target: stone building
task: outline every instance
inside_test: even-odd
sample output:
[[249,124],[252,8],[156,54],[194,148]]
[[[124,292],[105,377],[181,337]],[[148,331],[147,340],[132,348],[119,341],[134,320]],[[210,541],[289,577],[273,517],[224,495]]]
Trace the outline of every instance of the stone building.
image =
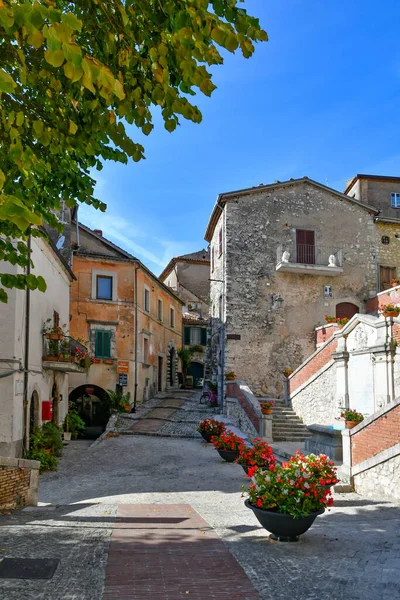
[[379,266],[379,291],[392,287],[392,280],[400,277],[400,177],[393,177],[373,175],[357,174],[348,182],[344,193],[364,203],[374,206],[379,210],[379,214],[376,218],[377,249]]
[[73,258],[73,269],[76,279],[71,288],[71,330],[74,336],[87,343],[94,357],[94,362],[86,374],[71,378],[70,399],[78,402],[87,422],[94,426],[103,425],[105,417],[103,400],[108,389],[115,390],[118,386],[131,393],[130,403],[139,404],[153,396],[158,392],[178,385],[178,365],[177,350],[182,344],[182,300],[153,274],[141,261],[103,237],[101,230],[93,231],[80,223],[76,229],[72,228],[72,244],[75,248]]
[[322,325],[326,314],[341,317],[363,312],[366,299],[377,293],[376,230],[374,219],[378,212],[375,208],[304,177],[300,179],[260,186],[218,195],[204,238],[210,243],[211,261],[210,311],[212,363],[213,374],[222,389],[224,373],[233,370],[238,379],[245,381],[257,396],[281,396],[283,392],[283,370],[296,368],[314,349],[315,326]]
[[[70,284],[74,277],[67,262],[59,252],[50,239],[31,238],[32,274],[44,276],[47,286],[46,292],[14,289],[7,290],[8,296],[8,304],[0,303],[0,455],[11,457],[22,457],[24,449],[29,449],[29,438],[33,427],[41,425],[43,421],[53,420],[58,426],[62,424],[68,409],[68,374],[85,371],[71,356],[71,339],[67,337],[60,341],[49,340],[43,332],[44,328],[51,329],[59,325],[66,333],[69,329],[70,307]],[[1,263],[1,271],[16,275],[22,272],[21,268],[7,263]]]
[[183,340],[184,346],[190,348],[196,346],[200,348],[193,354],[191,365],[187,373],[188,376],[192,376],[195,385],[204,378],[206,366],[206,352],[209,306],[210,280],[210,257],[209,250],[202,250],[173,258],[160,275],[160,279],[174,291],[184,301],[183,312]]

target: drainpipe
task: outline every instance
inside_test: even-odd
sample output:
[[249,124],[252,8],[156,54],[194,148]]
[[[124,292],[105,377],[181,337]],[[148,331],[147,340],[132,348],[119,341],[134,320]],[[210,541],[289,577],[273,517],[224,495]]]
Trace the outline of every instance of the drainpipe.
[[[24,368],[24,393],[23,397],[24,425],[24,450],[26,453],[29,449],[29,437],[27,433],[28,403],[28,390],[29,368],[29,349],[30,327],[30,289],[27,285],[26,289],[25,306],[25,345]],[[26,272],[27,276],[29,276],[31,272],[31,234],[29,233],[27,244],[28,252],[28,262]]]
[[137,399],[138,377],[138,365],[137,361],[138,339],[138,293],[137,278],[137,274],[139,267],[138,263],[135,266],[135,280],[134,284],[135,288],[135,322],[134,345],[134,400],[132,412],[135,413],[136,411]]

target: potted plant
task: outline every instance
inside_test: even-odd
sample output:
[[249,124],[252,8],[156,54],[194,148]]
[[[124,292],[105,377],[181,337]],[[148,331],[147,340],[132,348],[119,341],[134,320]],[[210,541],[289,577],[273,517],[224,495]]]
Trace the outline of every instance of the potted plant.
[[262,401],[264,402],[260,402],[260,405],[262,413],[268,415],[268,414],[272,414],[272,408],[274,404],[274,402],[272,401]]
[[284,542],[294,542],[310,528],[317,516],[323,513],[326,506],[331,506],[333,502],[330,491],[322,485],[307,463],[298,464],[289,462],[282,465],[271,465],[268,470],[256,467],[252,473],[253,482],[245,492],[248,496],[244,504],[254,512],[255,516],[261,525],[272,534],[273,539]]
[[211,442],[211,438],[214,436],[217,437],[221,435],[225,432],[225,425],[224,423],[211,418],[207,418],[202,420],[199,425],[198,430],[201,435],[206,442]]
[[324,318],[326,322],[327,323],[329,324],[336,323],[336,317],[331,316],[329,315],[325,315]]
[[225,376],[226,380],[231,381],[236,379],[236,375],[234,371],[230,371],[226,373],[225,372]]
[[336,321],[336,322],[339,326],[341,328],[349,322],[349,318],[345,317],[341,318],[337,318]]
[[392,288],[393,287],[400,285],[400,278],[393,278],[391,281]]
[[293,373],[293,369],[287,368],[281,373],[287,378],[291,376],[290,375]]
[[364,420],[364,416],[360,413],[355,410],[351,409],[347,409],[342,412],[340,416],[345,419],[345,424],[347,429],[351,429],[357,425]]
[[396,317],[399,315],[400,311],[400,307],[396,305],[396,306],[392,304],[388,304],[380,307],[381,314],[385,317]]
[[244,446],[241,450],[236,462],[241,465],[247,474],[252,467],[261,467],[268,470],[270,466],[276,464],[276,458],[273,453],[272,448],[261,438],[257,438],[252,441],[253,447]]
[[84,421],[83,421],[76,410],[70,408],[65,418],[64,425],[64,440],[67,441],[73,440],[77,438],[79,433],[87,428]]
[[232,432],[224,432],[219,436],[214,436],[210,439],[212,443],[222,458],[227,462],[233,462],[239,457],[240,453],[244,446],[244,440]]
[[296,454],[290,458],[289,463],[282,463],[284,467],[288,464],[294,465],[301,469],[306,466],[308,470],[312,473],[312,475],[319,483],[323,487],[329,489],[339,481],[337,477],[337,470],[335,467],[334,462],[330,460],[328,456],[321,454],[317,455],[311,454],[305,456],[300,451],[296,451]]
[[52,340],[62,340],[67,333],[67,326],[65,323],[62,327],[58,325],[56,326],[53,322],[51,318],[50,318],[45,321],[43,326],[42,331],[46,338]]

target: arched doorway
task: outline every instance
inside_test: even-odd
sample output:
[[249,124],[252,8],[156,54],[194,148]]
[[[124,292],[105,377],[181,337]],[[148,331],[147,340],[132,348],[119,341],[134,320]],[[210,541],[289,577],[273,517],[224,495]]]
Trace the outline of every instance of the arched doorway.
[[188,370],[187,375],[193,377],[193,381],[194,387],[199,387],[198,380],[204,378],[204,366],[202,363],[193,361],[190,366]]
[[176,351],[174,347],[171,347],[169,352],[168,359],[168,367],[169,375],[168,379],[170,387],[174,387],[176,384]]
[[102,388],[98,386],[89,384],[85,384],[77,387],[69,393],[69,407],[76,410],[85,423],[86,429],[82,435],[90,439],[97,438],[104,431],[110,415],[109,404],[109,397],[106,391]]
[[37,392],[33,391],[30,401],[29,416],[29,433],[31,434],[34,428],[34,427],[38,426],[39,422],[39,397]]
[[359,312],[359,307],[356,305],[348,302],[344,302],[336,305],[336,318],[347,318],[349,319]]
[[51,396],[52,402],[52,422],[57,425],[59,425],[59,396],[57,384],[54,382],[53,384]]

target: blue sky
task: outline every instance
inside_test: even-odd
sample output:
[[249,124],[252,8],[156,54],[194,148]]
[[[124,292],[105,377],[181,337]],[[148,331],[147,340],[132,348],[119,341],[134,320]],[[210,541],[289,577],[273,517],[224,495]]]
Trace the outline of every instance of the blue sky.
[[400,77],[400,0],[336,0],[332,3],[321,0],[246,0],[245,6],[250,13],[259,18],[270,39],[269,43],[259,44],[253,57],[247,61],[238,54],[227,54],[224,66],[214,69],[214,82],[218,87],[210,99],[198,94],[196,101],[203,114],[203,122],[199,125],[182,121],[181,126],[171,134],[165,131],[160,117],[155,115],[155,128],[148,138],[131,129],[132,138],[145,145],[146,161],[125,165],[106,163],[103,170],[95,175],[98,183],[96,193],[108,206],[106,215],[85,206],[80,208],[80,220],[90,227],[102,229],[105,236],[132,253],[158,275],[172,257],[207,247],[203,237],[209,216],[218,193],[305,175],[342,191],[347,179],[358,173],[399,175],[400,154],[399,139]]

